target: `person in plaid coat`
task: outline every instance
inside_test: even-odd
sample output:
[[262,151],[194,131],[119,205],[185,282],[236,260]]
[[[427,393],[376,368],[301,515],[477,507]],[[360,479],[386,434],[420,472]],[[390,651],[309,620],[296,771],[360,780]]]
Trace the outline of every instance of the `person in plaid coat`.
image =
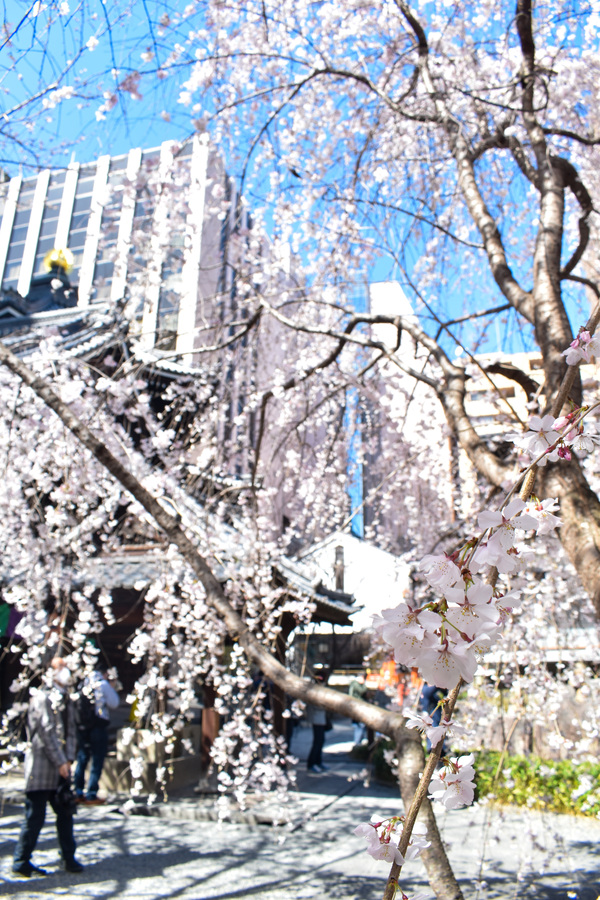
[[45,820],[46,808],[49,802],[56,815],[56,826],[64,867],[68,872],[80,872],[83,868],[75,858],[76,846],[73,833],[73,815],[71,809],[65,809],[57,800],[57,790],[61,781],[69,781],[71,776],[71,765],[76,753],[77,730],[74,704],[69,695],[71,674],[63,658],[55,658],[52,663],[45,686],[32,692],[28,713],[27,728],[29,745],[25,758],[25,818],[13,857],[13,873],[23,876],[46,875],[45,870],[31,864],[31,857]]

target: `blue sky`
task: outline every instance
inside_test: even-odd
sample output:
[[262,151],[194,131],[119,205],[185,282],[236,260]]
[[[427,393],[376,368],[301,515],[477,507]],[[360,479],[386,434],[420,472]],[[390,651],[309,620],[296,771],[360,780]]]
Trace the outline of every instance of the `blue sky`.
[[[102,121],[97,120],[96,113],[102,102],[102,90],[113,91],[115,85],[134,70],[149,72],[166,59],[170,46],[162,46],[159,32],[149,32],[146,8],[155,22],[167,7],[165,3],[151,0],[128,7],[123,2],[114,10],[97,0],[83,0],[74,13],[58,16],[48,39],[44,38],[43,27],[48,15],[65,0],[51,0],[49,10],[21,26],[12,44],[3,46],[0,55],[0,99],[6,112],[32,93],[48,87],[70,58],[75,60],[66,82],[76,86],[77,96],[65,100],[52,109],[38,108],[35,118],[29,124],[17,112],[0,133],[0,163],[12,175],[21,169],[26,175],[34,172],[37,164],[63,167],[73,157],[83,163],[104,154],[118,155],[127,152],[132,146],[153,147],[168,139],[183,140],[193,132],[189,109],[176,102],[186,67],[161,81],[153,73],[141,78],[139,88],[142,98],[134,99],[126,93],[119,108]],[[479,349],[492,352],[498,349],[520,351],[531,347],[530,335],[518,325],[513,312],[496,319],[486,332]],[[478,282],[481,300],[477,299],[478,310],[500,305],[502,299],[482,257]],[[402,273],[389,258],[382,257],[363,277],[372,280],[404,279]],[[4,21],[14,27],[34,4],[18,0],[4,0]],[[450,282],[440,293],[440,308],[463,311],[463,299],[458,288]],[[575,332],[586,316],[575,299],[582,291],[576,290],[568,304]],[[408,258],[409,277],[422,249],[417,239]],[[116,19],[111,24],[110,41],[105,34],[104,8]],[[456,327],[471,344],[475,331],[474,326]],[[454,356],[455,343],[449,338],[443,341],[450,354]],[[37,157],[30,150],[37,140],[42,144]],[[100,41],[93,50],[85,46],[98,35]],[[437,327],[432,322],[427,330],[434,333]],[[14,141],[8,138],[12,124]],[[404,284],[407,295],[411,296],[410,287]]]
[[[77,160],[85,162],[107,153],[115,155],[127,152],[132,146],[153,147],[168,139],[184,140],[194,130],[188,112],[176,102],[180,88],[174,76],[160,81],[154,75],[143,79],[140,88],[142,100],[135,100],[127,95],[117,114],[97,122],[96,112],[103,101],[102,90],[112,91],[117,83],[134,69],[142,70],[156,68],[156,61],[145,62],[141,55],[149,51],[149,34],[144,8],[165,9],[165,3],[135,3],[130,11],[121,3],[108,38],[105,33],[106,25],[102,17],[103,5],[97,0],[83,0],[75,15],[58,17],[46,36],[43,31],[48,17],[44,13],[21,24],[11,42],[0,49],[0,103],[5,114],[33,94],[48,88],[64,70],[70,59],[74,61],[63,83],[73,85],[77,94],[50,109],[38,105],[29,123],[27,106],[14,113],[0,135],[0,154],[4,168],[12,175],[21,168],[29,175],[38,165],[65,166],[74,154]],[[4,23],[13,31],[33,4],[14,0],[4,0]],[[89,49],[88,44],[97,34],[100,40],[95,48]],[[30,149],[39,143],[41,147],[37,160]],[[160,115],[167,110],[172,120],[167,123]],[[9,138],[11,124],[16,141]],[[159,54],[164,58],[166,51],[158,46]]]

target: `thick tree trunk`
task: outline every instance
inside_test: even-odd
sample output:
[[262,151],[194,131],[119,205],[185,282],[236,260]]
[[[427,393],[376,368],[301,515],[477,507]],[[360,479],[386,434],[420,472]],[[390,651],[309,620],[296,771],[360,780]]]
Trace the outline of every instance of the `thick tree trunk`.
[[578,461],[573,459],[569,462],[555,463],[538,470],[534,491],[540,498],[557,497],[560,504],[560,516],[563,524],[560,529],[560,539],[571,562],[580,576],[584,587],[593,602],[598,617],[600,617],[600,502],[597,495],[590,489]]
[[[423,804],[418,818],[427,828],[427,838],[431,843],[431,847],[422,853],[422,857],[430,885],[438,900],[465,900],[451,867],[441,838],[431,803],[426,799]],[[397,743],[398,771],[400,791],[405,808],[408,809],[415,792],[425,765],[425,757],[421,741],[411,736]]]

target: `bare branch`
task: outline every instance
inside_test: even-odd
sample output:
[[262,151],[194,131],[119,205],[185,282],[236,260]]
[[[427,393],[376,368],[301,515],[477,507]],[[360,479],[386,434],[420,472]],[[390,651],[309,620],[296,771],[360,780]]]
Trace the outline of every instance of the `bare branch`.
[[544,127],[542,129],[545,135],[553,135],[565,137],[576,141],[587,146],[595,146],[600,144],[600,137],[589,137],[577,134],[577,133],[567,129]]
[[513,381],[521,386],[530,400],[539,390],[540,384],[516,366],[510,363],[497,363],[490,364],[485,366],[485,371],[494,374],[499,374],[508,379]]
[[533,311],[531,294],[522,289],[508,264],[506,253],[498,227],[484,200],[477,183],[470,149],[457,121],[449,112],[440,94],[436,89],[428,67],[428,46],[424,30],[408,5],[400,0],[395,1],[409,24],[417,40],[418,48],[420,71],[426,91],[432,99],[438,112],[439,120],[443,125],[458,168],[459,184],[471,216],[482,236],[493,277],[507,300],[529,321],[533,321]]
[[466,315],[440,324],[435,340],[437,341],[442,331],[448,328],[449,326],[478,318],[491,316],[512,308],[511,304],[503,304],[503,305],[487,310]]
[[590,236],[590,228],[587,220],[594,208],[592,199],[586,187],[581,180],[575,166],[566,159],[551,154],[549,158],[552,165],[560,171],[563,182],[571,191],[577,199],[582,211],[578,224],[580,236],[579,244],[566,265],[561,271],[561,278],[570,274],[580,261],[588,245]]

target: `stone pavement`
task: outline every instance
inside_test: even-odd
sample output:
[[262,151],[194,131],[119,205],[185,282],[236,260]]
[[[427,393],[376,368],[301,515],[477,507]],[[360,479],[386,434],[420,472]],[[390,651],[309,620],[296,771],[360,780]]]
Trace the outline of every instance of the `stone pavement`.
[[[77,855],[87,868],[80,876],[68,875],[60,870],[51,811],[33,860],[53,873],[43,879],[15,880],[10,873],[10,854],[20,826],[22,810],[7,802],[0,817],[0,896],[32,900],[64,896],[74,900],[164,900],[347,900],[380,900],[388,865],[373,860],[364,852],[365,841],[352,835],[352,828],[375,812],[390,815],[400,809],[394,788],[364,782],[361,765],[349,759],[351,731],[349,722],[338,722],[328,736],[325,758],[331,769],[323,775],[309,774],[303,762],[298,765],[298,791],[289,796],[290,828],[257,823],[269,819],[265,806],[246,821],[222,825],[210,819],[212,802],[191,795],[170,799],[155,816],[123,815],[117,802],[81,810],[76,819]],[[600,896],[600,823],[596,820],[477,806],[440,815],[440,828],[466,900],[597,900]],[[400,883],[407,892],[428,889],[421,862],[408,863]],[[302,760],[306,758],[310,741],[310,729],[301,727],[295,734],[292,750]]]

